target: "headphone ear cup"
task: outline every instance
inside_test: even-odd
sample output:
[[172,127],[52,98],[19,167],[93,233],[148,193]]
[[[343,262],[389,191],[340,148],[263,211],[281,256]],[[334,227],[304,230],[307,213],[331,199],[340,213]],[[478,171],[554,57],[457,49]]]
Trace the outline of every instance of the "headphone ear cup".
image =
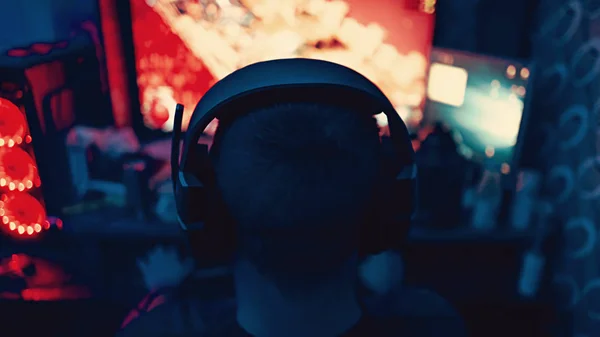
[[372,199],[371,205],[368,210],[360,228],[359,236],[360,240],[359,249],[359,258],[365,258],[368,256],[377,254],[385,250],[385,248],[382,244],[383,240],[382,236],[384,232],[382,226],[383,222],[381,218],[383,216],[379,212],[379,208],[377,205],[379,199],[379,195]]
[[382,160],[378,176],[378,180],[372,193],[370,204],[367,210],[363,224],[360,229],[360,235],[359,256],[365,258],[382,252],[388,249],[384,237],[386,232],[385,228],[391,219],[391,211],[389,207],[389,199],[391,192],[389,184],[389,179],[388,166],[385,160]]
[[361,231],[361,247],[360,252],[362,256],[378,254],[387,250],[397,250],[403,248],[408,237],[416,200],[416,186],[415,179],[397,177],[397,168],[402,166],[398,161],[392,144],[389,138],[383,137],[382,142],[382,157],[379,176],[382,177],[376,186],[372,200],[372,204],[368,212],[367,218]]
[[379,239],[376,243],[378,248],[373,253],[379,253],[388,250],[403,250],[409,235],[415,200],[414,180],[408,179],[394,179],[392,183],[388,183],[384,186],[375,208],[378,222],[377,228]]
[[197,144],[194,150],[193,160],[190,160],[188,170],[195,172],[198,179],[203,185],[202,194],[190,199],[188,194],[187,206],[192,213],[197,212],[197,216],[201,219],[202,226],[196,227],[188,227],[187,233],[191,251],[200,267],[214,267],[228,263],[233,256],[236,240],[234,223],[231,218],[217,185],[216,176],[208,151],[208,147],[204,144]]

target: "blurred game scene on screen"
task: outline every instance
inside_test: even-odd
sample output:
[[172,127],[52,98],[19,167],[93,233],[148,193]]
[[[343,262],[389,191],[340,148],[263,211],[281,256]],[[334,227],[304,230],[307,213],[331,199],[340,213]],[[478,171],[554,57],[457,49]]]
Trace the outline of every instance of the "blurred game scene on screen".
[[530,69],[523,64],[512,61],[436,48],[431,53],[429,75],[427,89],[427,103],[424,117],[426,122],[443,124],[454,133],[454,139],[459,145],[459,151],[466,158],[481,162],[485,160],[503,167],[503,171],[508,169],[513,159],[515,146],[519,134],[526,105],[527,86],[530,78]]
[[425,101],[427,62],[431,45],[434,21],[433,6],[425,6],[428,2],[409,0],[398,1],[388,0],[363,1],[359,0],[182,0],[130,0],[131,8],[134,48],[141,109],[146,128],[168,131],[172,131],[174,107],[178,101],[187,107],[184,122],[185,129],[195,104],[213,84],[237,69],[256,62],[274,59],[300,57],[332,61],[355,69],[376,83],[392,101],[403,117],[422,116],[421,109]]

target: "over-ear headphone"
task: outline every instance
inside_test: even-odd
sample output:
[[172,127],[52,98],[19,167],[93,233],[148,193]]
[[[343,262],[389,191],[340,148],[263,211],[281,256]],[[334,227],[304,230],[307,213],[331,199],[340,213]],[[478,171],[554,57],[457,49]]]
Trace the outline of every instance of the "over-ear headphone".
[[216,187],[215,177],[207,146],[198,144],[198,140],[209,123],[214,119],[230,121],[240,115],[256,109],[279,103],[305,102],[318,103],[347,107],[354,113],[376,114],[383,113],[387,116],[391,137],[382,141],[384,151],[383,180],[386,186],[374,202],[372,217],[361,227],[360,251],[365,254],[372,254],[399,247],[408,234],[409,225],[415,208],[416,196],[416,168],[412,146],[406,126],[390,102],[375,84],[352,69],[330,62],[308,59],[280,59],[253,64],[235,71],[214,85],[199,101],[193,113],[181,149],[183,106],[177,105],[174,124],[171,164],[178,219],[182,228],[188,233],[194,255],[202,257],[200,263],[206,266],[214,266],[227,263],[235,251],[236,237],[235,225],[227,211]]

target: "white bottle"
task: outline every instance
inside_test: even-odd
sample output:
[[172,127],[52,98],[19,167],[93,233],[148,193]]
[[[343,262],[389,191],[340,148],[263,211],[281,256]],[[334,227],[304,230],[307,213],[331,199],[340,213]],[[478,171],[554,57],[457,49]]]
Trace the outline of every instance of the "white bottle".
[[472,227],[477,230],[493,230],[496,226],[499,209],[502,197],[502,191],[499,173],[487,169],[483,174],[481,181],[478,187],[476,199],[474,205],[472,219]]
[[536,296],[539,290],[540,284],[543,276],[546,260],[542,250],[543,243],[548,234],[549,220],[553,206],[546,202],[537,202],[534,208],[537,215],[536,227],[537,232],[534,238],[532,247],[526,251],[523,257],[523,262],[518,283],[518,293],[522,296],[528,298],[532,298]]
[[71,181],[75,189],[78,198],[83,197],[87,191],[89,187],[89,175],[87,157],[87,149],[81,146],[77,145],[68,145],[68,157],[69,165],[71,173]]
[[541,173],[531,170],[524,170],[519,173],[515,197],[512,206],[510,222],[512,228],[519,231],[528,229],[532,220],[532,216],[541,184]]

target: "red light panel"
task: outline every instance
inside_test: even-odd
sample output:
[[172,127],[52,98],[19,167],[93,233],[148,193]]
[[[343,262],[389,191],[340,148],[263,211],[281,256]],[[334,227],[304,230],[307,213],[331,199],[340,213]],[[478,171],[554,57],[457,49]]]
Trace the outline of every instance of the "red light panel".
[[27,124],[25,118],[19,109],[9,101],[4,99],[0,99],[0,147],[12,147],[16,145],[20,145],[26,138]]
[[34,197],[27,193],[15,192],[10,192],[0,197],[0,213],[4,229],[13,234],[32,236],[42,231],[44,223],[46,219],[46,213],[42,204]]
[[31,151],[31,138],[25,116],[18,107],[6,99],[0,97],[0,230],[12,236],[23,238],[33,238],[50,227],[39,189],[41,183],[36,162]]
[[29,155],[29,154],[20,148],[0,148],[0,188],[6,188],[10,191],[20,191],[31,190],[32,188],[40,186],[40,180],[34,160]]

